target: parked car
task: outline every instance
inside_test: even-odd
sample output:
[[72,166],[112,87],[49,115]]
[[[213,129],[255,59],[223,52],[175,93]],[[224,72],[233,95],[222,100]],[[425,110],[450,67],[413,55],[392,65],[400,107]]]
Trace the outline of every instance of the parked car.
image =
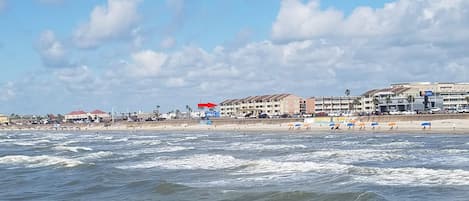
[[413,115],[418,114],[414,111],[403,111],[402,114],[405,115]]
[[457,112],[460,113],[469,113],[469,108],[467,107],[463,107],[465,108],[461,108],[457,109]]
[[440,113],[441,112],[441,108],[432,108],[429,110],[431,114]]

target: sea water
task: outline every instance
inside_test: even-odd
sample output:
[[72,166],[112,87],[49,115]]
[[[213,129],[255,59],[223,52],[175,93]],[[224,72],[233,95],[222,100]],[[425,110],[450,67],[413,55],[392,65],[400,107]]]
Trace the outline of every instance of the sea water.
[[0,200],[192,200],[248,201],[253,200],[441,200],[469,200],[469,135],[433,134],[387,134],[365,133],[360,134],[264,132],[248,133],[236,132],[66,132],[0,131]]

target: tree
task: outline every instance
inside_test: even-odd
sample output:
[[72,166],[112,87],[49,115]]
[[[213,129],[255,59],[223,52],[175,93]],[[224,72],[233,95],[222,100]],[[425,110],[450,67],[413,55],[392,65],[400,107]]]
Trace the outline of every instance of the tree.
[[156,110],[154,111],[156,118],[159,118],[160,113],[159,112],[160,105],[156,105]]
[[391,96],[387,96],[386,99],[387,110],[389,113],[390,108],[389,110],[389,104],[392,103]]
[[349,97],[351,92],[350,89],[346,89],[345,92],[344,92],[347,97],[348,109],[349,111],[351,107],[351,105]]
[[188,112],[189,118],[191,117],[192,109],[189,105],[186,105],[186,108]]
[[469,106],[469,96],[467,96],[465,97],[466,105],[467,106]]
[[410,94],[407,98],[407,101],[410,105],[411,103],[411,109],[409,110],[413,111],[413,104],[415,101],[415,97],[411,95]]

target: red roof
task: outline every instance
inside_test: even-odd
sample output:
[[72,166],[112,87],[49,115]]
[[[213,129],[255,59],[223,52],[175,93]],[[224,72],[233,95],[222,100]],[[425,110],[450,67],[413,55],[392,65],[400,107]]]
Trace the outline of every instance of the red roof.
[[79,111],[73,111],[68,114],[69,115],[78,115],[87,114],[87,113],[81,110]]
[[95,110],[90,113],[92,114],[108,114],[106,112],[99,110]]

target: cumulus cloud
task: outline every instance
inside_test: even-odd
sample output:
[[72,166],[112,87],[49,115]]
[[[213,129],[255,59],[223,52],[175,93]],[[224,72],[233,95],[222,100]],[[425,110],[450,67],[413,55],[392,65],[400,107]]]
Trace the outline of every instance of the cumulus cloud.
[[94,8],[90,15],[90,19],[87,23],[83,24],[76,29],[74,33],[74,40],[76,45],[81,48],[91,48],[98,47],[103,42],[111,40],[119,39],[131,36],[133,28],[134,29],[139,18],[137,7],[140,0],[108,0],[106,6],[101,5]]
[[167,37],[163,39],[160,43],[160,47],[164,49],[166,49],[174,47],[174,46],[176,43],[176,41],[174,37]]
[[8,101],[12,99],[16,96],[15,87],[13,82],[8,82],[0,86],[0,94],[3,94],[0,97],[0,101]]
[[47,30],[42,32],[38,40],[36,49],[41,57],[43,64],[47,67],[68,67],[71,65],[67,58],[66,51],[64,46],[56,37],[53,31]]
[[[402,42],[415,40],[432,41],[447,41],[448,36],[455,40],[465,40],[469,39],[468,33],[469,29],[467,18],[469,17],[469,13],[463,9],[469,7],[469,2],[462,0],[449,1],[445,0],[423,0],[419,1],[407,0],[401,0],[394,2],[388,3],[382,8],[359,7],[354,10],[349,16],[345,16],[342,12],[332,9],[320,9],[320,0],[312,0],[306,3],[296,0],[284,0],[281,5],[280,11],[272,28],[272,39],[280,41],[303,40],[308,39],[325,37],[329,38],[334,37],[389,37],[398,38]],[[454,30],[451,32],[447,32],[448,29]]]
[[[154,99],[163,107],[177,105],[184,105],[201,100],[214,101],[251,95],[274,93],[293,93],[302,96],[341,95],[346,88],[352,89],[352,94],[359,94],[371,88],[384,87],[393,82],[428,81],[443,81],[466,82],[469,75],[469,45],[467,1],[422,0],[416,1],[402,0],[387,4],[382,8],[377,9],[365,7],[357,8],[347,16],[334,9],[321,9],[318,1],[303,2],[288,0],[283,2],[277,18],[272,27],[272,40],[247,42],[234,46],[228,44],[209,49],[205,49],[195,46],[186,46],[167,52],[161,52],[151,49],[135,51],[126,57],[115,58],[115,62],[106,69],[93,71],[93,67],[84,66],[64,69],[48,69],[54,72],[49,82],[71,94],[82,94],[86,97],[98,100],[102,99],[123,105],[154,105]],[[44,45],[44,58],[61,58],[63,46],[49,33],[44,36],[49,42]],[[22,90],[28,85],[11,88]],[[13,90],[15,97],[22,93]],[[324,24],[322,19],[334,25]],[[105,97],[97,95],[105,93]]]
[[167,55],[163,53],[159,53],[151,50],[144,50],[133,54],[132,55],[133,64],[132,64],[126,68],[128,69],[130,75],[137,76],[141,76],[145,77],[152,76],[157,76],[160,72],[162,67],[166,61],[167,59]]

